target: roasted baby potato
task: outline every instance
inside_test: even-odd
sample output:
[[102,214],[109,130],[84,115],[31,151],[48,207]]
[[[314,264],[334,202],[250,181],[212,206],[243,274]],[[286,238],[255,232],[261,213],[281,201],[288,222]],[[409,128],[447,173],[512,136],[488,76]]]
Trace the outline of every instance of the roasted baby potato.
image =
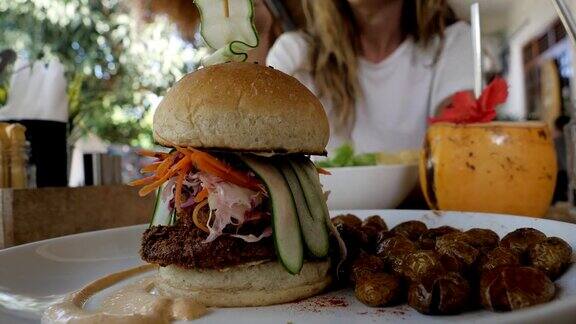
[[513,266],[503,266],[483,273],[480,282],[480,297],[482,305],[487,309],[494,311],[511,311],[547,302],[551,300],[555,294],[555,287],[553,282],[547,277],[545,273],[533,267]]
[[379,233],[383,232],[388,230],[387,226],[382,218],[378,215],[374,215],[367,218],[362,222],[361,229],[364,234],[365,241],[364,244],[364,249],[369,252],[374,253],[375,251]]
[[540,231],[532,228],[521,228],[509,233],[501,239],[500,245],[511,250],[523,259],[525,255],[525,253],[529,246],[540,242],[546,240],[546,235]]
[[452,233],[440,237],[436,241],[435,250],[440,256],[442,262],[448,271],[452,271],[460,273],[465,273],[471,270],[477,262],[480,255],[479,250],[475,248],[467,242],[463,233]]
[[520,262],[518,256],[509,249],[504,247],[496,247],[496,248],[482,256],[481,259],[478,273],[491,270],[503,266],[519,266]]
[[374,307],[385,306],[398,302],[402,296],[401,280],[396,276],[384,273],[374,273],[370,275],[362,277],[362,279],[356,283],[354,292],[357,299],[366,305]]
[[[331,220],[346,246],[347,252],[347,258],[338,270],[337,277],[341,279],[348,279],[350,275],[350,270],[351,264],[357,257],[361,251],[365,240],[364,235],[360,228],[361,224],[360,219],[353,215],[350,214],[346,215],[341,215],[336,217]],[[332,260],[339,260],[339,250],[334,248],[331,251],[331,256]],[[332,238],[331,246],[335,248],[338,244],[334,238]],[[340,283],[346,284],[348,280],[344,280]]]
[[383,241],[391,237],[396,236],[395,234],[394,234],[390,231],[381,231],[377,233],[375,245],[376,249]]
[[356,216],[348,214],[350,215],[341,215],[336,217],[332,219],[332,221],[340,235],[347,247],[350,258],[354,259],[359,252],[363,245],[365,240],[364,235],[360,228],[361,222]]
[[387,239],[383,241],[378,245],[376,250],[377,256],[381,258],[385,263],[388,269],[395,273],[400,273],[400,267],[402,263],[402,258],[406,255],[417,250],[417,248],[415,244],[407,238],[403,236],[397,235]]
[[557,291],[553,281],[564,272],[572,260],[572,247],[565,241],[556,237],[547,238],[545,234],[533,228],[521,228],[509,233],[500,240],[497,233],[489,229],[475,228],[465,231],[448,226],[428,229],[421,221],[410,221],[399,224],[390,230],[379,216],[372,216],[361,222],[354,215],[343,215],[335,221],[338,230],[349,246],[356,247],[355,259],[346,261],[349,275],[344,277],[354,284],[355,296],[364,304],[374,307],[387,306],[407,301],[410,306],[422,314],[437,315],[457,314],[464,311],[483,307],[492,311],[511,311],[547,302],[554,298]]
[[495,248],[499,243],[500,239],[497,233],[488,229],[474,228],[464,232],[463,237],[466,242],[472,246],[483,252],[487,252]]
[[350,281],[353,283],[360,281],[362,277],[370,275],[376,273],[383,273],[385,269],[385,265],[383,261],[379,257],[365,253],[361,253],[352,263],[351,267],[350,276]]
[[470,287],[467,281],[457,273],[450,272],[421,282],[414,282],[410,284],[408,291],[408,304],[419,312],[425,314],[454,314],[462,312],[469,307],[470,291]]
[[419,221],[408,221],[399,224],[393,228],[392,228],[391,232],[395,234],[404,236],[412,241],[417,241],[422,234],[427,230],[427,226],[423,222]]
[[356,216],[352,214],[342,214],[344,215],[339,215],[331,219],[332,223],[336,226],[340,224],[345,224],[348,226],[354,227],[359,229],[360,228],[362,224],[362,220]]
[[373,215],[366,218],[361,224],[362,229],[371,228],[375,229],[377,231],[388,230],[388,228],[382,217],[381,217],[377,215]]
[[436,277],[445,272],[444,268],[440,260],[440,256],[436,252],[429,250],[422,250],[409,253],[402,258],[398,268],[400,275],[410,282],[422,282],[431,277]]
[[419,238],[417,243],[419,248],[425,250],[433,250],[435,247],[436,239],[444,235],[461,231],[450,226],[440,226],[442,227],[428,229],[428,230],[421,234]]
[[572,249],[567,242],[557,237],[550,237],[543,241],[530,246],[527,251],[527,256],[528,264],[533,267],[539,269],[548,275],[553,280],[560,276],[571,262],[572,254]]

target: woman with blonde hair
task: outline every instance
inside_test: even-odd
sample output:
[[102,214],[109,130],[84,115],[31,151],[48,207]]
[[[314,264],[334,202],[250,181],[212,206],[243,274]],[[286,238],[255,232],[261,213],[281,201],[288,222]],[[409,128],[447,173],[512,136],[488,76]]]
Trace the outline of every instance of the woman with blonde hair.
[[267,57],[267,64],[296,77],[320,97],[331,122],[331,137],[329,148],[333,148],[345,142],[352,142],[358,152],[393,151],[420,147],[427,127],[427,119],[444,106],[454,92],[473,89],[472,45],[469,26],[463,22],[457,22],[451,9],[445,0],[302,0],[308,24],[304,31],[285,33],[275,43]]

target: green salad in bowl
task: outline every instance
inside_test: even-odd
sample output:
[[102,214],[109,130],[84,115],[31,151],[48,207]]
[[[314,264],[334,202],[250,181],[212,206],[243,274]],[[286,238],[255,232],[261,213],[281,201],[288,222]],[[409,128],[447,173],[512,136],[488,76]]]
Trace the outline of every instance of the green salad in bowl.
[[332,156],[324,160],[315,162],[319,167],[326,168],[338,167],[357,166],[368,166],[377,164],[377,154],[373,153],[355,154],[354,148],[350,144],[346,144],[341,146],[335,150]]
[[329,157],[323,160],[316,161],[316,166],[323,168],[351,167],[356,166],[394,165],[397,164],[416,164],[419,156],[419,150],[404,150],[396,152],[377,152],[356,154],[352,145],[348,144],[344,144],[332,152]]
[[321,176],[321,182],[325,191],[330,192],[328,196],[328,205],[330,209],[388,209],[397,207],[417,185],[418,172],[417,165],[419,150],[410,150],[392,153],[386,152],[380,152],[356,154],[352,146],[347,144],[335,150],[326,160],[316,161],[317,167],[326,168],[330,175]]

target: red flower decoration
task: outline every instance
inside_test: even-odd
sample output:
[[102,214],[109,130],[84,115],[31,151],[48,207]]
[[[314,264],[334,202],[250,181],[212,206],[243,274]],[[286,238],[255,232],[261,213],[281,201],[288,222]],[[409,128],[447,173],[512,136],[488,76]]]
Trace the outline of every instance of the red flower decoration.
[[429,123],[444,122],[458,123],[462,124],[491,122],[496,116],[496,107],[506,101],[508,94],[508,86],[504,79],[497,77],[486,87],[479,98],[475,99],[472,93],[468,91],[463,91],[455,93],[452,97],[452,101],[442,112],[439,117],[429,118]]

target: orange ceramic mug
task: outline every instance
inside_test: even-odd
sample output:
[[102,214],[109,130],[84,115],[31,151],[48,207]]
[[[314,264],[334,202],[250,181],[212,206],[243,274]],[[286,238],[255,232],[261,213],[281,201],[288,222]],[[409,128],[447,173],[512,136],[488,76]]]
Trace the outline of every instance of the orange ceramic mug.
[[493,122],[491,123],[465,124],[439,123],[433,124],[427,132],[423,151],[421,155],[419,168],[422,190],[431,209],[440,210],[471,211],[499,213],[541,217],[545,215],[550,205],[555,186],[557,169],[555,151],[548,127],[542,122]]

